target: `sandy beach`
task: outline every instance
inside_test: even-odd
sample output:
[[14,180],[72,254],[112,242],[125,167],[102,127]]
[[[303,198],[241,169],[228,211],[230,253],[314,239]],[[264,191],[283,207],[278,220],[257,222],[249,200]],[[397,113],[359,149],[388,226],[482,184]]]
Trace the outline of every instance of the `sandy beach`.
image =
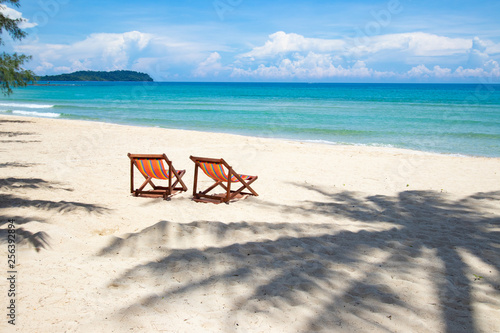
[[[0,250],[2,261],[1,308],[8,312],[8,220],[15,220],[16,244],[15,328],[4,314],[0,323],[0,331],[49,332],[500,332],[500,158],[454,156],[378,147],[328,145],[223,134],[127,126],[90,122],[0,115]],[[260,177],[252,186],[260,196],[218,205],[192,202],[194,167],[189,155],[224,158],[239,172]],[[134,197],[130,193],[130,163],[126,153],[165,153],[178,169],[188,170],[183,179],[189,190],[166,200]],[[211,183],[205,177],[202,186]]]

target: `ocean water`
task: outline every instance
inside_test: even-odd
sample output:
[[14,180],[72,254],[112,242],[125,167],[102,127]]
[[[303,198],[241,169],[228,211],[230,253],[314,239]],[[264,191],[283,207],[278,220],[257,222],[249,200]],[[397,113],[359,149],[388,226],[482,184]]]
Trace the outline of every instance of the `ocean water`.
[[131,83],[66,82],[15,89],[12,96],[0,96],[0,113],[42,117],[77,119],[134,125],[241,134],[251,136],[279,138],[337,144],[395,147],[437,153],[495,157],[500,157],[500,85],[494,84],[326,84],[280,83]]

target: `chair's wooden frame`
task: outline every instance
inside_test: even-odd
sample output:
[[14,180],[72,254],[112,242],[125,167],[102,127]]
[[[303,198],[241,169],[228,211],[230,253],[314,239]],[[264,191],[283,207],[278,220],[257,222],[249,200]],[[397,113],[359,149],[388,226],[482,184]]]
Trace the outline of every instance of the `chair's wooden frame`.
[[[130,164],[131,184],[130,190],[134,196],[153,197],[162,197],[166,200],[171,196],[179,192],[187,191],[187,187],[182,180],[182,178],[186,172],[186,170],[175,170],[175,169],[172,163],[165,154],[133,154],[129,153],[128,156],[131,162]],[[139,159],[160,160],[165,161],[168,166],[168,186],[158,186],[154,184],[152,180],[154,178],[142,173],[136,163]],[[140,174],[146,179],[142,185],[138,188],[134,190],[134,167],[138,169]],[[154,189],[151,190],[143,190],[148,184]],[[180,187],[176,185],[180,183]]]
[[[250,178],[245,180],[237,173],[233,169],[223,158],[218,159],[201,157],[190,156],[190,158],[195,164],[194,178],[193,193],[194,201],[201,202],[207,202],[219,204],[223,202],[227,203],[239,195],[251,195],[258,196],[257,192],[252,189],[251,184],[258,179],[258,176],[245,176]],[[220,164],[227,168],[227,180],[224,181],[216,180],[209,176],[209,178],[215,181],[215,183],[205,190],[197,192],[198,174],[198,169],[201,168],[200,162]],[[225,190],[225,195],[212,195],[207,194],[218,186],[220,186]],[[231,183],[232,176],[235,176],[238,181],[242,186],[236,190],[231,190]],[[246,188],[249,192],[243,192]]]

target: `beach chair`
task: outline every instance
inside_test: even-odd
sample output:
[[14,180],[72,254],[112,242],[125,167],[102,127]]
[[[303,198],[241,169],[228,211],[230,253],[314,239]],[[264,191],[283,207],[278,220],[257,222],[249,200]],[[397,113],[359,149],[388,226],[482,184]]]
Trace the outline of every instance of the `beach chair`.
[[[219,204],[223,202],[227,203],[234,198],[250,195],[259,196],[250,186],[259,177],[239,174],[235,172],[229,164],[223,159],[219,159],[199,157],[190,156],[190,158],[195,164],[194,186],[193,191],[194,201],[201,202],[210,202]],[[199,168],[210,178],[216,182],[205,190],[197,193],[198,171]],[[209,195],[208,193],[220,185],[224,189],[225,193],[216,195]],[[240,183],[241,187],[235,191],[231,190],[231,183]],[[246,188],[249,192],[243,192]]]
[[[170,196],[180,191],[187,191],[187,187],[182,180],[182,178],[186,171],[184,170],[175,170],[171,162],[165,154],[130,154],[129,152],[128,157],[130,158],[131,164],[130,170],[131,172],[131,192],[134,196],[155,197],[162,197],[166,200]],[[134,167],[138,169],[145,179],[144,183],[138,188],[134,190]],[[152,179],[167,180],[168,182],[168,186],[158,186],[153,183]],[[151,190],[143,190],[148,184],[154,189]],[[168,168],[165,168],[165,162]]]

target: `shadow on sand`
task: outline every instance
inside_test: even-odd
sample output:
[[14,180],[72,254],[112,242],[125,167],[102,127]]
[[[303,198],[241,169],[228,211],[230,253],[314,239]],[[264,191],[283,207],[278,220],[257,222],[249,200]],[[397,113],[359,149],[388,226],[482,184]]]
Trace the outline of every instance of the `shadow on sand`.
[[[261,204],[269,209],[298,214],[304,217],[305,224],[244,222],[226,223],[201,221],[184,224],[163,221],[139,232],[114,239],[99,255],[113,256],[141,251],[155,251],[159,257],[150,262],[139,264],[109,282],[114,287],[129,287],[139,280],[141,284],[151,286],[136,303],[125,305],[120,312],[127,314],[138,306],[157,310],[169,300],[208,290],[214,283],[226,286],[243,285],[252,291],[249,295],[237,297],[233,310],[243,316],[259,314],[271,315],[270,309],[281,311],[284,317],[291,307],[305,305],[315,308],[314,314],[301,317],[303,331],[321,330],[317,323],[325,323],[331,331],[360,329],[352,323],[360,322],[364,325],[380,331],[392,331],[397,327],[402,330],[411,318],[402,318],[401,313],[412,314],[413,318],[422,322],[421,331],[431,330],[420,317],[424,313],[437,313],[443,332],[480,332],[471,294],[475,282],[490,291],[492,304],[500,295],[500,282],[493,277],[500,275],[500,218],[493,204],[500,199],[500,192],[480,193],[458,200],[450,200],[446,194],[429,191],[406,191],[394,196],[364,196],[350,192],[330,193],[314,187],[304,187],[304,191],[313,191],[322,196],[322,201],[306,201],[297,206],[271,205]],[[405,295],[400,291],[421,283],[432,288],[438,294],[432,296],[436,301],[421,308],[411,299],[413,295]],[[214,242],[208,247],[177,249],[171,245],[182,238],[187,244],[196,242],[196,234],[213,236]],[[491,268],[490,272],[476,272],[481,280],[475,281],[467,257],[475,257],[486,266]],[[334,224],[341,219],[369,226],[357,232],[344,230]],[[331,224],[314,224],[314,216],[331,217]],[[191,278],[178,281],[179,272]],[[380,319],[374,322],[374,314],[379,314]]]
[[37,163],[27,163],[11,162],[8,162],[4,163],[0,163],[0,168],[28,168],[37,165]]
[[20,178],[11,177],[4,179],[0,179],[0,194],[0,243],[6,242],[8,232],[6,228],[10,220],[15,220],[17,243],[27,242],[33,246],[37,251],[49,247],[49,235],[42,231],[33,233],[23,228],[23,225],[33,221],[47,223],[46,218],[36,217],[27,218],[20,216],[14,216],[2,214],[1,210],[12,208],[35,208],[38,210],[50,211],[60,214],[64,214],[79,211],[102,214],[108,209],[97,205],[68,201],[57,201],[30,199],[14,195],[6,192],[25,190],[50,189],[52,191],[72,191],[72,189],[66,188],[55,182],[49,182],[42,179],[34,178]]
[[[32,245],[37,251],[49,247],[49,235],[42,231],[33,233],[22,226],[34,221],[42,223],[49,223],[46,219],[41,217],[35,216],[29,218],[22,216],[5,214],[2,210],[16,208],[34,208],[38,210],[53,212],[59,214],[64,214],[79,211],[102,214],[108,210],[102,206],[77,202],[67,201],[62,201],[42,200],[32,199],[36,194],[36,190],[65,191],[70,192],[74,190],[63,185],[63,184],[38,178],[14,177],[0,178],[0,244],[7,242],[7,226],[10,220],[15,221],[16,229],[16,242],[21,243],[26,242]],[[24,169],[33,167],[39,164],[35,163],[8,161],[0,164],[0,169],[7,169],[7,172],[11,169],[19,168]],[[0,131],[0,137],[15,137],[36,135],[39,133],[16,131]],[[32,123],[31,121],[19,120],[10,120],[0,119],[0,126],[12,123]],[[18,195],[19,191],[25,192],[29,193],[29,198]],[[14,140],[16,142],[30,143],[36,141]],[[4,143],[12,142],[8,140],[0,140]]]
[[[42,142],[38,140],[16,140],[10,139],[6,140],[2,138],[4,137],[9,138],[16,138],[22,136],[30,136],[38,134],[36,133],[31,132],[9,131],[4,131],[0,130],[0,138],[1,138],[0,142],[5,143],[10,143],[14,142],[21,143],[27,143]],[[17,120],[10,120],[0,119],[0,126],[11,123],[31,123],[31,121]]]

